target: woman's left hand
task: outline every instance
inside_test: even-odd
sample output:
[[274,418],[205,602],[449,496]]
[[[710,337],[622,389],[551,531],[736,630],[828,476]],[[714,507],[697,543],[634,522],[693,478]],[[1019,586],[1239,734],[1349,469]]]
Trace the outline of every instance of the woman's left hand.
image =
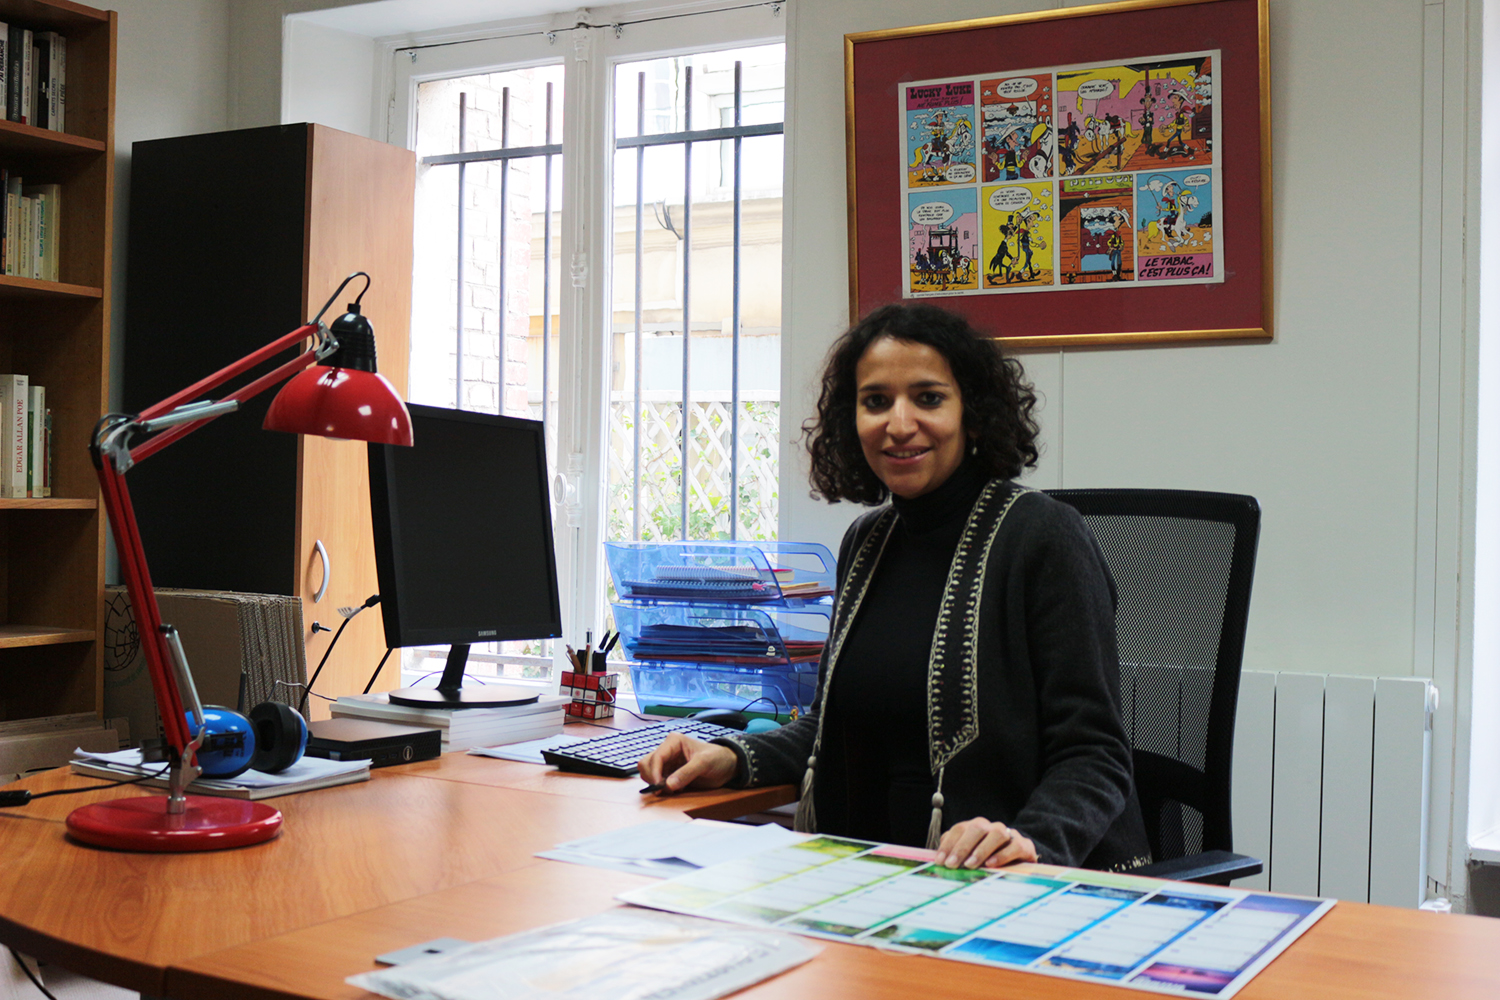
[[1038,862],[1038,854],[1032,841],[1000,822],[977,817],[956,824],[943,834],[935,858],[935,863],[948,868],[964,867],[972,869],[980,866],[997,867],[1016,862]]

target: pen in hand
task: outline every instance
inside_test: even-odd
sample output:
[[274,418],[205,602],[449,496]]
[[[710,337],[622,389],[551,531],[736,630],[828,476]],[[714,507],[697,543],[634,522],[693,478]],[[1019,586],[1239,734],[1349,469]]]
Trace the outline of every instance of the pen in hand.
[[670,790],[664,782],[659,784],[649,784],[642,788],[639,794],[643,795],[650,794],[671,794]]

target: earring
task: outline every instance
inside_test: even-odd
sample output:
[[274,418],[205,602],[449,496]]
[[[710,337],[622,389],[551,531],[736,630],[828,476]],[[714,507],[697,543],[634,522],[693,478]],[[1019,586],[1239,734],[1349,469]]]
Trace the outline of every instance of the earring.
[[977,442],[971,443],[971,448],[970,452],[972,456],[977,456],[979,449]]

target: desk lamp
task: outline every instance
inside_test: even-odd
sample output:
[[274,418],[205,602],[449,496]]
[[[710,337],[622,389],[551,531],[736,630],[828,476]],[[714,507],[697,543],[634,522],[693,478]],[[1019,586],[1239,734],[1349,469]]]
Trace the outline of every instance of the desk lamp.
[[[210,731],[175,628],[162,622],[124,475],[134,465],[290,376],[292,380],[273,400],[263,426],[270,430],[411,446],[413,438],[409,413],[390,382],[376,372],[374,332],[358,305],[370,283],[369,275],[358,271],[346,278],[313,320],[139,414],[108,414],[96,425],[90,449],[117,546],[121,571],[131,600],[167,744],[169,783],[168,795],[124,798],[84,806],[70,813],[66,826],[74,838],[97,846],[142,851],[188,851],[227,848],[263,842],[276,835],[283,820],[279,811],[261,802],[186,794],[186,789],[201,773],[197,755]],[[197,398],[309,337],[314,345],[297,357],[217,401]],[[363,276],[366,288],[329,327],[321,318],[351,280]]]

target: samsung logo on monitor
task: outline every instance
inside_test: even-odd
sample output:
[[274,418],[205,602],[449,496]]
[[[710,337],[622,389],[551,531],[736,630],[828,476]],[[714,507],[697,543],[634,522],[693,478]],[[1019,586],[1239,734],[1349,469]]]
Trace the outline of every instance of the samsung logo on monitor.
[[477,636],[493,636],[497,634],[498,630],[494,629],[488,630],[477,630]]

